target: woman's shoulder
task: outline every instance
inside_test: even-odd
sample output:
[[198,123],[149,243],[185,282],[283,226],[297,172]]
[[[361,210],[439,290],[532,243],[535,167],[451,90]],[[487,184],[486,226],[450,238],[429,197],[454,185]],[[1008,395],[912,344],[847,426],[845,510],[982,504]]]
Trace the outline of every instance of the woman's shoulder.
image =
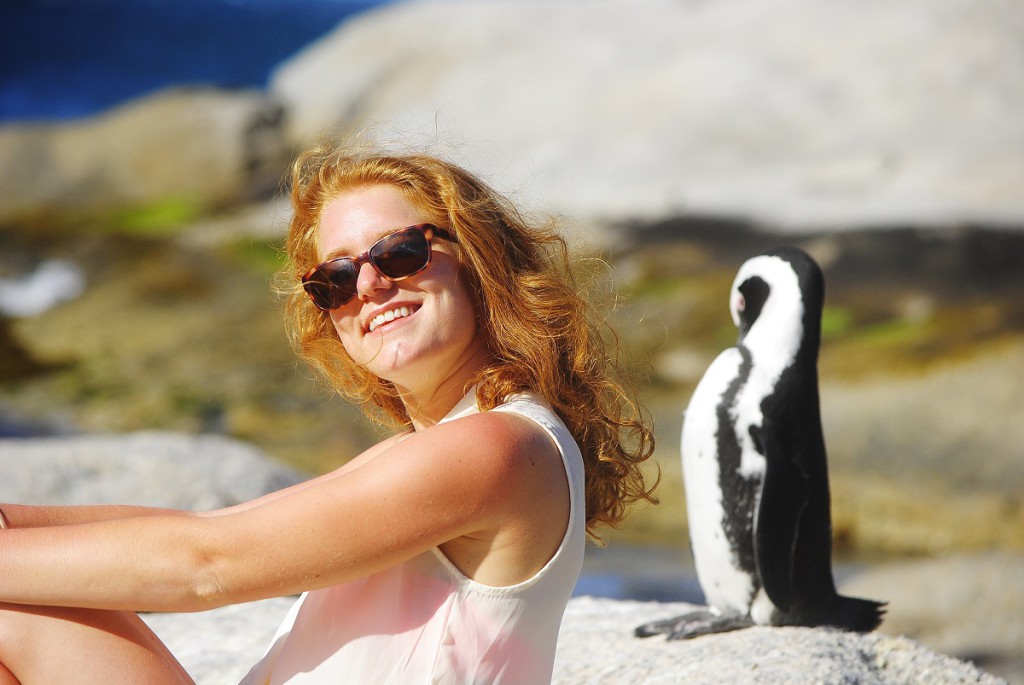
[[511,402],[500,405],[493,410],[471,414],[449,422],[442,423],[423,433],[423,438],[428,436],[441,445],[448,446],[459,445],[468,450],[487,452],[492,459],[499,459],[503,456],[510,457],[525,450],[531,452],[552,448],[551,441],[528,410],[529,405]]
[[501,404],[495,407],[493,411],[521,416],[532,421],[540,427],[563,453],[579,450],[575,439],[560,416],[552,407],[550,403],[539,394],[534,392],[524,392],[509,397]]

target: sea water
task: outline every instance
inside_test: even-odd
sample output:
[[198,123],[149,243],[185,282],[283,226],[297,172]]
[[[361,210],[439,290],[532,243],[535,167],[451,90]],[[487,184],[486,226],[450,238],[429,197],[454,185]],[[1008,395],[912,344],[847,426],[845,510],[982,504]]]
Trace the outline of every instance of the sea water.
[[264,87],[274,67],[353,16],[395,0],[4,0],[0,5],[0,122],[71,119],[95,114],[137,97],[173,85],[210,85],[222,87]]

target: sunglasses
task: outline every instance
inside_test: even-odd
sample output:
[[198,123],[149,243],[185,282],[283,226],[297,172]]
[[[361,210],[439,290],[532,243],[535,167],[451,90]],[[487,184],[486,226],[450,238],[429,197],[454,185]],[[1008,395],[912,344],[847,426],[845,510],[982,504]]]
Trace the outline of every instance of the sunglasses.
[[436,237],[454,242],[454,238],[446,231],[431,224],[421,224],[400,229],[381,238],[365,252],[355,257],[342,257],[329,260],[308,271],[301,279],[303,288],[318,309],[325,311],[336,309],[346,304],[356,295],[358,275],[362,264],[369,263],[378,274],[390,281],[400,281],[421,271],[429,265],[431,257],[431,240]]

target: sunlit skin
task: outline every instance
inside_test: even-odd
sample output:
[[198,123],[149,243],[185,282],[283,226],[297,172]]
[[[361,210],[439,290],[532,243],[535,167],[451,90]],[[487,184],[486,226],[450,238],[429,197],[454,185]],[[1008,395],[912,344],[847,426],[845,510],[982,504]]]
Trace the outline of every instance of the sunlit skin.
[[[432,261],[424,271],[395,283],[384,278],[368,263],[361,264],[355,298],[329,314],[340,339],[351,357],[379,377],[392,381],[398,388],[417,429],[434,423],[463,395],[466,382],[489,358],[478,332],[471,301],[459,275],[459,266],[450,242],[435,238],[432,242]],[[318,243],[321,260],[360,254],[383,236],[403,227],[427,222],[428,218],[394,186],[374,185],[349,190],[327,204],[321,217]],[[378,315],[405,306],[410,313],[370,330],[370,322]]]

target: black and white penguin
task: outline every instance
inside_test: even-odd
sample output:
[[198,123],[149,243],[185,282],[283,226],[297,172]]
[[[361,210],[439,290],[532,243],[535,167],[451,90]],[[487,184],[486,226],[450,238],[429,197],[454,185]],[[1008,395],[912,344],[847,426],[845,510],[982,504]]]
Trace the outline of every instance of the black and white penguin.
[[871,631],[880,624],[885,603],[841,596],[836,592],[831,565],[830,499],[825,448],[820,416],[817,369],[825,281],[819,267],[804,251],[786,246],[747,260],[740,269],[731,288],[730,311],[740,333],[737,345],[719,354],[695,389],[685,415],[682,433],[682,460],[691,543],[698,579],[710,608],[668,620],[645,624],[635,630],[640,638],[662,633],[676,640],[755,625],[826,626],[855,631]]

